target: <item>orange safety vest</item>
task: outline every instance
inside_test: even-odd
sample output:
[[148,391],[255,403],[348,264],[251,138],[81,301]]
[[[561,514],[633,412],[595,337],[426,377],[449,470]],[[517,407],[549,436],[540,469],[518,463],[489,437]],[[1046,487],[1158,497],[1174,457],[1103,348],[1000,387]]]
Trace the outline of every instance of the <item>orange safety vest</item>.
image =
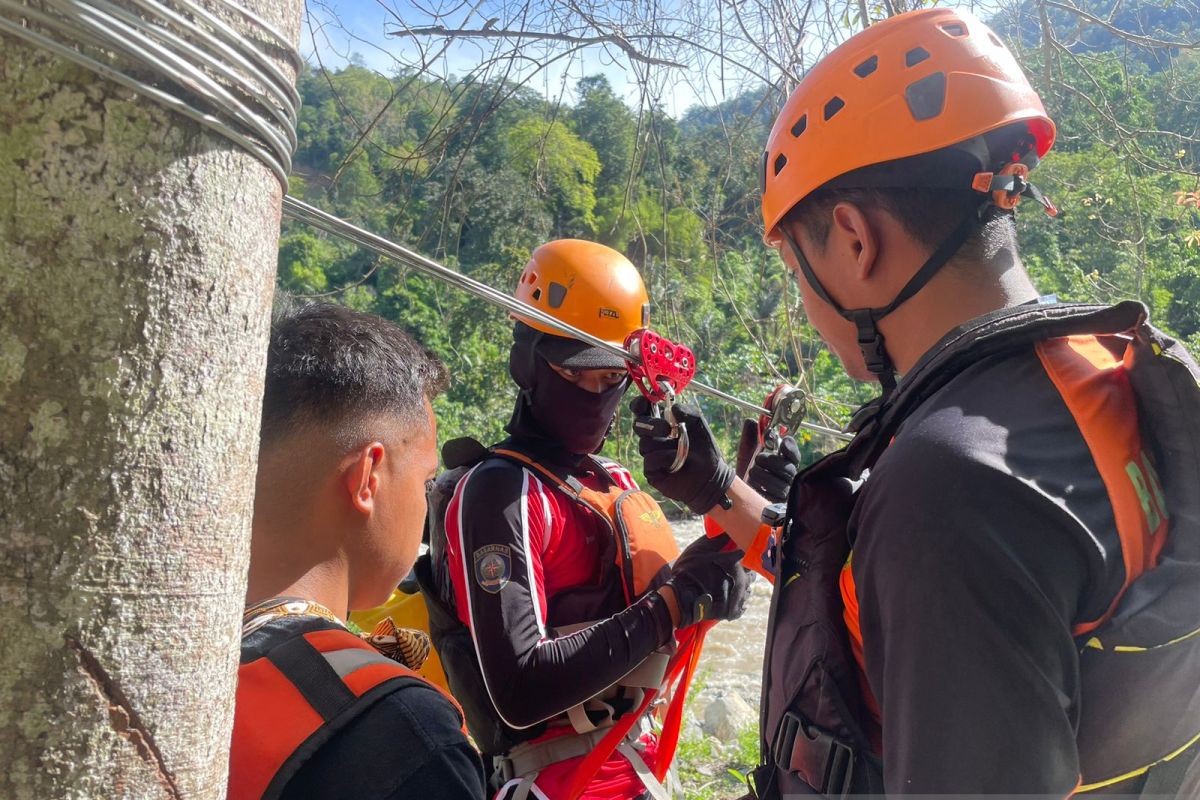
[[302,764],[341,729],[388,694],[415,685],[427,685],[442,693],[463,717],[455,701],[438,687],[380,652],[342,627],[331,627],[294,636],[239,666],[228,792],[229,800],[255,800],[278,797]]
[[[616,544],[613,563],[627,606],[666,581],[670,573],[670,564],[681,552],[662,511],[651,496],[639,490],[624,490],[610,480],[605,489],[588,488],[571,476],[561,476],[523,453],[502,448],[486,449],[472,441],[464,449],[474,455],[438,478],[430,502],[430,553],[418,560],[416,572],[429,608],[433,643],[441,656],[453,691],[465,707],[468,727],[481,749],[502,764],[511,749],[546,732],[544,723],[522,731],[510,728],[498,717],[487,694],[469,631],[461,624],[447,600],[449,577],[440,573],[445,536],[444,514],[455,487],[468,468],[488,457],[511,460],[538,473],[548,483],[604,521]],[[682,722],[683,705],[704,637],[699,626],[680,637],[677,650],[665,663],[661,679],[655,678],[656,686],[633,687],[637,712],[597,723],[589,736],[598,737],[581,767],[570,795],[577,795],[636,722],[649,711],[652,700],[671,697],[660,740],[657,777],[661,781],[675,751]],[[574,713],[588,704],[604,707],[601,697],[566,712],[577,732],[582,715]],[[597,619],[610,612],[599,608],[588,618]],[[608,475],[603,466],[596,464],[597,475]]]
[[522,453],[504,449],[494,449],[493,454],[517,461],[533,469],[577,502],[586,506],[607,524],[617,543],[615,559],[622,583],[626,604],[631,604],[647,591],[661,583],[671,564],[681,553],[660,507],[649,494],[639,490],[624,490],[612,483],[603,491],[587,487],[571,479],[561,477]]

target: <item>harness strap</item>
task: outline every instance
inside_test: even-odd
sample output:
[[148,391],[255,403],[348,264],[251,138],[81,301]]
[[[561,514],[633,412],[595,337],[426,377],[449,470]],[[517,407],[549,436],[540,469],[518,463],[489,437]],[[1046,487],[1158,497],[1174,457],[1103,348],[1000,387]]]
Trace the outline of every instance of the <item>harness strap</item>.
[[619,718],[641,704],[644,694],[642,689],[617,685],[617,693],[604,697],[594,697],[567,710],[567,716],[574,730],[578,733],[586,733],[610,727]]
[[[507,800],[518,800],[529,797],[534,789],[539,772],[547,766],[591,753],[606,734],[606,729],[584,734],[562,736],[541,742],[523,744],[514,749],[507,757],[496,759],[497,768],[502,782],[507,785],[516,779],[521,780],[514,787]],[[646,763],[639,752],[637,741],[641,734],[641,727],[634,727],[616,747],[616,751],[627,759],[649,794],[655,800],[671,800],[671,794]]]
[[517,784],[509,800],[528,800],[535,785],[534,782],[538,773],[534,773],[530,776]]
[[593,750],[607,733],[607,729],[598,729],[587,733],[561,736],[538,742],[527,742],[517,746],[505,756],[494,758],[496,769],[504,782],[520,777],[528,778],[548,766],[573,758],[585,755]]
[[[658,758],[657,777],[665,777],[678,739],[682,709],[705,635],[715,622],[709,621],[688,627],[679,633],[678,647],[663,685],[668,687],[679,680],[671,697]],[[616,722],[597,746],[580,765],[565,800],[576,800],[611,754],[619,746],[635,723],[645,715],[658,694],[657,690],[649,689],[636,712]]]
[[[587,490],[578,479],[571,475],[560,475],[526,455],[518,451],[502,448],[493,448],[490,452],[495,455],[512,460],[537,471],[569,495],[578,500],[583,500],[582,494]],[[615,485],[607,470],[592,458],[595,474],[610,485]],[[592,490],[602,494],[600,490]]]
[[627,739],[618,744],[617,749],[630,763],[649,794],[656,800],[671,800],[670,794],[666,788],[655,776],[643,759],[637,748]]
[[1188,750],[1151,767],[1139,796],[1145,800],[1157,798],[1177,796],[1182,788],[1190,768],[1200,760],[1200,741],[1194,741]]
[[[661,649],[653,652],[640,663],[604,691],[589,699],[568,709],[566,713],[576,733],[583,734],[611,726],[618,718],[640,705],[644,697],[644,690],[659,689],[665,680],[671,663],[672,654]],[[587,628],[597,623],[593,621],[556,627],[555,636],[564,636]]]

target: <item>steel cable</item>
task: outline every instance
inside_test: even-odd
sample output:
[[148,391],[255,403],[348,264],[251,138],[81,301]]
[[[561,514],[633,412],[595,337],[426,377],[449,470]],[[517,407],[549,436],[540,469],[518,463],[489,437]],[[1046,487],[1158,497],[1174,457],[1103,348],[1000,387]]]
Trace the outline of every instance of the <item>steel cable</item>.
[[226,0],[210,0],[211,7],[245,19],[255,39],[242,34],[212,10],[189,0],[173,0],[174,9],[156,0],[128,0],[141,15],[105,0],[45,0],[36,8],[15,0],[0,0],[0,30],[36,45],[118,83],[232,141],[267,165],[286,191],[296,137],[295,129],[300,99],[290,77],[273,62],[269,47],[286,57],[295,71],[301,69],[300,55],[281,33],[255,14]]
[[[511,296],[424,256],[287,195],[283,202],[283,211],[287,216],[357,245],[369,251],[429,275],[509,311],[532,319],[564,335],[586,343],[631,362],[640,363],[640,359],[625,349],[593,336]],[[742,409],[751,415],[770,416],[770,411],[762,406],[746,401],[693,379],[688,387]],[[848,434],[816,423],[802,422],[802,428],[844,440],[853,438]]]

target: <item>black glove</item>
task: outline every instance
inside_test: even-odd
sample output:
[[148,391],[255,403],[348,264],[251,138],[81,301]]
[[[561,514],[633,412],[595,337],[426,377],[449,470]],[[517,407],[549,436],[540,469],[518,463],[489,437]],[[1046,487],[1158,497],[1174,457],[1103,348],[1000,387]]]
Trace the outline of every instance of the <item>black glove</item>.
[[692,542],[675,561],[667,585],[671,586],[677,597],[680,615],[679,629],[704,620],[735,620],[743,614],[753,576],[751,572],[740,565],[744,553],[737,549],[723,550],[731,541],[726,534],[713,537],[703,536]]
[[771,503],[780,503],[786,500],[792,483],[798,471],[801,458],[800,451],[796,442],[790,435],[782,439],[778,453],[761,452],[756,457],[745,479],[747,484]]
[[699,409],[695,407],[676,405],[672,409],[677,421],[686,425],[690,444],[689,452],[679,471],[672,473],[668,471],[676,458],[678,439],[670,438],[671,426],[665,419],[650,416],[650,402],[640,395],[630,403],[630,409],[635,416],[633,427],[639,438],[639,450],[644,460],[644,473],[650,485],[667,497],[685,504],[696,514],[705,514],[725,499],[725,493],[734,481],[734,472],[723,460],[715,445],[711,432]]

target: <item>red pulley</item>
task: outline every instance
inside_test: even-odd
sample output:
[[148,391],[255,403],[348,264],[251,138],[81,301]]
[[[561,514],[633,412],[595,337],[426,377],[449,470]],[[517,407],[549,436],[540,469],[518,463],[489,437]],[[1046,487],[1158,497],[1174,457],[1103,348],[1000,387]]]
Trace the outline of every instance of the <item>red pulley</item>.
[[653,403],[661,403],[679,394],[694,379],[696,368],[696,359],[690,348],[673,342],[648,329],[640,329],[628,335],[623,346],[641,360],[640,365],[630,361],[628,368],[632,381],[646,398]]

